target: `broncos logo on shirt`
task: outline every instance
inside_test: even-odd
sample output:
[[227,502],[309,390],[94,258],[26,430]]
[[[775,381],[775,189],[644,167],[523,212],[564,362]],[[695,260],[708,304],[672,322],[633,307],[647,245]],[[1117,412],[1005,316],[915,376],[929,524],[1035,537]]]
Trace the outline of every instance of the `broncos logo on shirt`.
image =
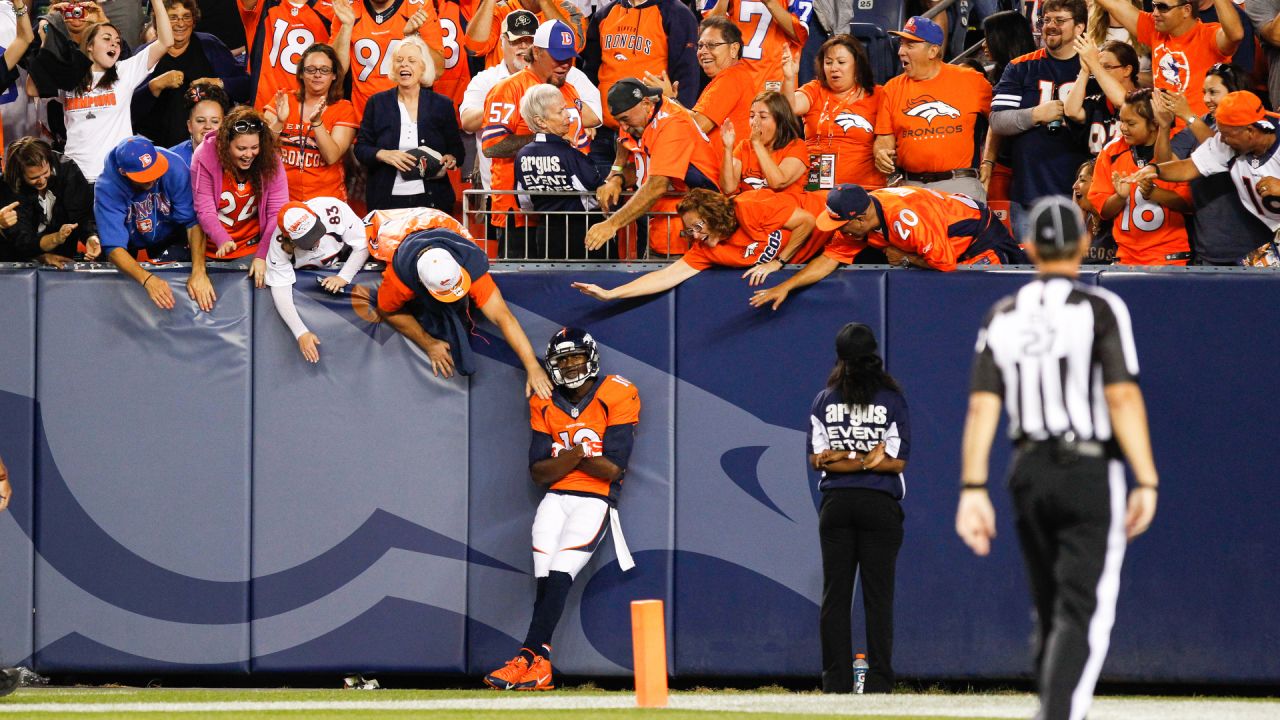
[[843,112],[836,116],[835,123],[847,133],[852,128],[857,128],[866,131],[867,133],[874,134],[874,129],[871,123],[863,116],[852,112]]
[[1166,50],[1164,55],[1159,58],[1159,70],[1162,77],[1168,84],[1181,90],[1185,90],[1190,77],[1189,66],[1185,53],[1178,51],[1170,51]]
[[767,185],[767,182],[763,178],[753,177],[742,177],[742,183],[747,185],[756,190],[764,189]]
[[940,116],[955,118],[961,118],[960,110],[944,102],[927,96],[912,100],[909,104],[910,109],[906,110],[905,115],[922,118],[931,124],[934,119]]

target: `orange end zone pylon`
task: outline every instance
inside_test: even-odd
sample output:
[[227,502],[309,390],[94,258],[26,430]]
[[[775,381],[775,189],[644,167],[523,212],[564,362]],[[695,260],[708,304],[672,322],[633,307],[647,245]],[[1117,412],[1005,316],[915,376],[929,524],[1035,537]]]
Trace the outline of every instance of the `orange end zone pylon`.
[[637,706],[642,707],[667,707],[668,685],[664,609],[663,600],[638,600],[631,603],[634,669]]

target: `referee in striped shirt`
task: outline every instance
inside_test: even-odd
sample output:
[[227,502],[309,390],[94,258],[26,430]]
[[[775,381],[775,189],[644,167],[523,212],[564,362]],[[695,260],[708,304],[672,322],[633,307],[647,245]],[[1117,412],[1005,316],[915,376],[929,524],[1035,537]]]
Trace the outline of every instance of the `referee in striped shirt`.
[[[996,533],[994,511],[987,493],[989,455],[1003,402],[1008,404],[1010,436],[1018,448],[1008,482],[1015,510],[1016,528],[1028,571],[1038,622],[1036,665],[1041,707],[1036,720],[1079,720],[1086,715],[1108,647],[1126,541],[1146,531],[1156,511],[1158,478],[1151,451],[1144,402],[1137,383],[1138,363],[1126,305],[1113,293],[1075,280],[1091,241],[1080,212],[1067,198],[1051,197],[1040,200],[1030,211],[1027,250],[1041,272],[1035,280],[993,306],[978,337],[969,408],[963,439],[963,484],[956,519],[956,532],[977,555],[985,556]],[[1138,485],[1127,496],[1121,450],[1131,466]]]

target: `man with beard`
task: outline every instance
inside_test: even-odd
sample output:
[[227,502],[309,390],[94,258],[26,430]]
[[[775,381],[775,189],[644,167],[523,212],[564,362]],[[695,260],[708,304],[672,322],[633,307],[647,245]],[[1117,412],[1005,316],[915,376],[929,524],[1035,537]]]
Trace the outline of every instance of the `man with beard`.
[[991,126],[993,131],[1008,138],[1013,176],[1011,191],[1010,218],[1014,237],[1024,236],[1026,211],[1040,196],[1069,195],[1077,168],[1089,157],[1087,142],[1066,127],[1064,101],[1080,75],[1080,59],[1074,45],[1075,39],[1086,31],[1088,12],[1085,0],[1047,0],[1042,7],[1044,48],[1011,60],[993,92]]
[[[522,118],[519,109],[524,93],[534,86],[545,83],[561,89],[569,115],[571,144],[585,154],[590,143],[586,129],[598,126],[601,118],[583,100],[573,85],[565,81],[578,55],[573,30],[563,22],[553,20],[542,23],[536,30],[528,66],[495,85],[486,97],[484,118],[485,124],[480,135],[484,155],[493,160],[491,168],[492,191],[514,190],[514,159],[519,150],[534,140],[535,134]],[[500,257],[540,258],[545,255],[536,248],[528,248],[533,234],[526,235],[528,220],[516,214],[517,200],[514,194],[494,194],[490,224],[499,227],[503,246]]]

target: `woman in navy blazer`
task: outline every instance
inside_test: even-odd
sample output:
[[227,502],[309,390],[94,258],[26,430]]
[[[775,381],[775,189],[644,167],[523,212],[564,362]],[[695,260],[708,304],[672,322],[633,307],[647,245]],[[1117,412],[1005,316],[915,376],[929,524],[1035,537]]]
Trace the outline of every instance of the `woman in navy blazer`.
[[[425,44],[414,35],[401,43],[393,55],[392,66],[397,87],[372,95],[365,109],[355,148],[357,159],[369,169],[365,201],[369,210],[411,207],[431,207],[452,214],[456,196],[445,172],[460,166],[464,151],[453,102],[429,89],[435,78],[434,64],[429,59]],[[440,156],[439,164],[432,164],[432,171],[439,167],[439,172],[419,173],[429,161],[407,151],[421,147],[429,148]]]

